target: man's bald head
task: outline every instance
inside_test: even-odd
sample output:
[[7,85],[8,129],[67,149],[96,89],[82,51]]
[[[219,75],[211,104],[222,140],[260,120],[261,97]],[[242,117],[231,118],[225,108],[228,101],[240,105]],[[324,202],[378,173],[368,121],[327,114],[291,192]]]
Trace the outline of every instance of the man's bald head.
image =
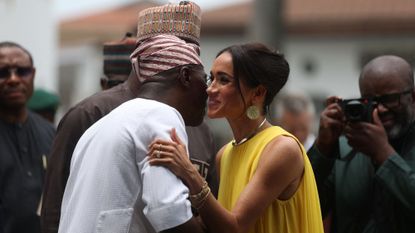
[[368,63],[364,67],[360,75],[359,82],[360,90],[362,93],[362,81],[367,78],[373,78],[378,79],[385,78],[393,76],[394,77],[398,77],[404,81],[409,86],[414,86],[414,78],[413,71],[411,65],[407,61],[400,57],[392,55],[383,55],[385,56],[380,56],[373,59]]

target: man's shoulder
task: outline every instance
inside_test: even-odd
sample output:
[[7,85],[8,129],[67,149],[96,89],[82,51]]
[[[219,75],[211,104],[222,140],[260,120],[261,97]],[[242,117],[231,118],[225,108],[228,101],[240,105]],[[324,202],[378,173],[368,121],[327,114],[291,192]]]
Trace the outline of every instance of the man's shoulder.
[[174,108],[164,103],[155,100],[142,98],[135,98],[125,102],[121,108],[119,108],[119,111],[125,111],[123,110],[130,111],[128,110],[133,111],[145,112],[153,115],[150,116],[152,117],[156,117],[165,118],[164,114],[169,114],[180,115],[180,113]]
[[133,98],[135,98],[123,88],[119,85],[120,87],[117,86],[111,89],[106,90],[98,92],[84,99],[80,102],[71,108],[67,112],[62,119],[61,124],[66,121],[76,121],[80,119],[86,118],[93,121],[99,119],[123,103]]
[[101,108],[109,105],[112,106],[115,104],[119,104],[124,102],[133,98],[133,96],[128,95],[127,91],[121,86],[120,85],[113,88],[107,90],[101,91],[98,92],[84,99],[73,107],[71,109],[75,110],[82,109]]

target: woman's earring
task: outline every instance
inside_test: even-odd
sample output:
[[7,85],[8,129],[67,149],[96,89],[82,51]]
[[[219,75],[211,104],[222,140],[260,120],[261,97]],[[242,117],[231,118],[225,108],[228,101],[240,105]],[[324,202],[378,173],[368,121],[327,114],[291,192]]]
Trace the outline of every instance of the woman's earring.
[[255,105],[251,105],[251,106],[247,108],[246,113],[247,117],[252,120],[258,119],[260,115],[260,113],[259,108]]

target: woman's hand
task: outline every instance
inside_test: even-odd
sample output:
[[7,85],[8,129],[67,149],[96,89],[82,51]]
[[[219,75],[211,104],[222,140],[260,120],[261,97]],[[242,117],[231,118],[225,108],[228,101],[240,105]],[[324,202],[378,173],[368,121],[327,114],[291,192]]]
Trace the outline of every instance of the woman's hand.
[[171,132],[171,137],[172,141],[168,141],[159,139],[154,140],[149,146],[149,151],[148,155],[150,156],[149,161],[151,166],[152,165],[162,166],[166,167],[183,181],[189,189],[191,194],[199,192],[203,184],[203,180],[200,176],[198,172],[191,162],[187,153],[186,147],[178,136],[174,127]]

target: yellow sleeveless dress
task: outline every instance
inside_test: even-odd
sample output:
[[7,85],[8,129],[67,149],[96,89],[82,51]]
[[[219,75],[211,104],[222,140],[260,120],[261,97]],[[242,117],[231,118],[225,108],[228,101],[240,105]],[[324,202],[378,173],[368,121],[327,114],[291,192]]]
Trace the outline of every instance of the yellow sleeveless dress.
[[221,159],[220,170],[220,186],[218,196],[218,200],[226,209],[231,210],[242,192],[254,174],[261,154],[266,145],[274,138],[283,135],[291,137],[295,139],[301,148],[305,167],[303,176],[299,186],[296,192],[290,199],[282,201],[277,199],[267,208],[248,232],[251,233],[323,233],[323,228],[318,193],[312,168],[304,149],[295,137],[283,129],[277,126],[273,126],[262,131],[246,142],[237,146],[233,146],[230,142],[226,147]]

